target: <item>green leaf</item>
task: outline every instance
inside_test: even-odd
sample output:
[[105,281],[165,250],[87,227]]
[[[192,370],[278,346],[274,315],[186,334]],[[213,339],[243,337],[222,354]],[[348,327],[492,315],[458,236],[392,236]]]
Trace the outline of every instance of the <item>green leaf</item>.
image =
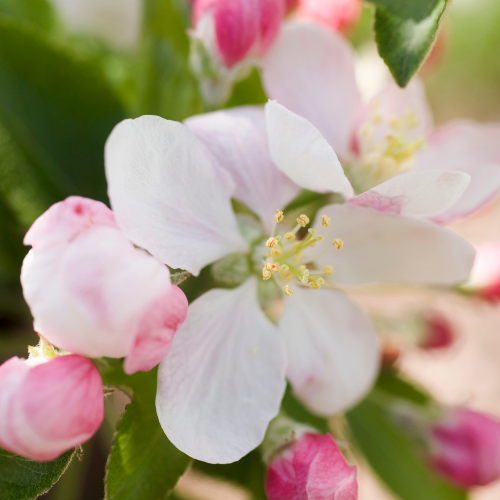
[[22,261],[28,250],[23,245],[24,228],[19,223],[10,209],[0,196],[0,231],[1,235],[0,242],[0,273],[11,278],[19,278]]
[[423,63],[431,48],[436,38],[441,20],[450,0],[368,0],[376,6],[375,19],[375,26],[376,40],[379,53],[386,63],[399,86],[405,87]]
[[54,461],[48,462],[36,462],[10,453],[0,448],[0,498],[3,500],[29,500],[34,499],[45,493],[57,482],[68,466],[74,454],[73,450],[66,453]]
[[168,439],[159,424],[155,406],[157,368],[146,373],[137,373],[132,376],[126,376],[119,366],[103,373],[104,382],[115,385],[131,387],[134,391],[133,402],[128,405],[119,423],[107,465],[105,492],[106,490],[106,500],[161,500],[167,498],[179,479],[191,463],[191,459],[176,448]]
[[185,2],[181,0],[146,0],[144,4],[142,41],[137,60],[137,98],[136,115],[151,114],[161,116],[168,119],[181,121],[187,117],[202,111],[202,104],[199,94],[197,81],[191,73],[188,62],[189,48],[189,39],[187,33]]
[[11,17],[14,19],[27,22],[32,24],[40,29],[49,30],[53,29],[57,24],[57,16],[51,4],[48,0],[0,0],[0,15]]
[[109,85],[98,63],[90,59],[79,58],[46,38],[44,34],[28,26],[0,17],[0,120],[10,132],[32,167],[39,189],[45,192],[52,203],[74,193],[106,201],[106,185],[104,173],[103,150],[105,141],[114,125],[125,117],[121,104]]
[[216,465],[195,461],[193,465],[194,468],[208,475],[217,477],[234,483],[247,489],[251,494],[252,500],[266,500],[264,484],[266,473],[266,468],[263,462],[259,451],[255,450],[250,453],[237,462],[225,465]]
[[[348,413],[347,417],[355,444],[362,452],[376,473],[401,500],[467,500],[467,493],[452,486],[432,472],[419,453],[412,439],[401,431],[393,420],[386,405],[391,399],[395,402],[405,400],[419,404],[424,404],[429,401],[429,397],[406,382],[399,379],[393,374],[385,373],[381,377],[374,392],[355,408]],[[381,404],[377,395],[381,391],[384,395],[385,403]]]

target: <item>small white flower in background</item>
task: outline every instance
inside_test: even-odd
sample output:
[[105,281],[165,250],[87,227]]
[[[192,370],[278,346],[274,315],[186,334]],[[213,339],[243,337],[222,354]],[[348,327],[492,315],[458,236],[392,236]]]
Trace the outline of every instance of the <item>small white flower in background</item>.
[[[470,185],[457,203],[452,208],[432,217],[435,222],[448,223],[473,213],[500,193],[500,124],[479,124],[469,121],[457,121],[433,129],[431,116],[421,83],[414,79],[406,89],[400,89],[393,81],[367,104],[362,103],[356,83],[353,51],[347,41],[339,35],[309,23],[291,22],[284,26],[279,37],[263,61],[263,82],[270,97],[312,123],[339,155],[346,173],[358,194],[371,189],[365,196],[356,198],[355,203],[385,206],[387,211],[408,211],[403,205],[408,201],[399,196],[400,183],[414,184],[418,190],[418,180],[433,174],[438,169],[467,172],[471,177]],[[419,216],[431,216],[420,211]]]
[[[108,191],[117,222],[130,239],[166,264],[198,274],[202,268],[229,255],[232,263],[236,253],[249,264],[245,282],[232,290],[211,289],[190,305],[188,318],[175,337],[170,350],[160,366],[157,400],[158,419],[170,440],[182,451],[199,460],[214,463],[228,463],[239,459],[261,443],[268,423],[277,414],[285,387],[285,372],[299,398],[313,411],[327,416],[352,406],[369,390],[378,372],[379,352],[377,334],[366,316],[333,286],[385,282],[452,285],[467,279],[475,253],[470,245],[455,234],[432,223],[348,203],[322,207],[306,239],[296,238],[297,231],[310,223],[306,213],[298,216],[296,229],[279,231],[284,208],[304,188],[321,193],[340,193],[349,199],[354,193],[331,146],[311,124],[275,103],[267,104],[267,143],[264,109],[245,107],[193,117],[182,124],[151,116],[120,122],[107,141],[105,157]],[[433,213],[448,209],[467,185],[467,174],[442,172],[437,177],[432,173],[418,180],[419,189],[405,182],[398,188],[408,199],[406,212]],[[282,286],[285,309],[276,325],[265,316],[259,305],[258,280],[271,284],[275,279]],[[231,197],[245,204],[261,220],[261,228],[239,223],[231,207]]]
[[103,39],[117,49],[130,50],[136,46],[139,38],[142,15],[143,0],[51,0],[64,23],[72,30],[76,32],[88,33]]

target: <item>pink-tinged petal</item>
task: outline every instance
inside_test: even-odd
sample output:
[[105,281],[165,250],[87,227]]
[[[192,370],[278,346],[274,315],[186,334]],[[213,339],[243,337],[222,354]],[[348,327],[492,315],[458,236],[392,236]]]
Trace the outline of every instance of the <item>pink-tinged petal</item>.
[[[411,141],[420,138],[425,138],[432,128],[433,124],[433,119],[431,111],[426,98],[424,86],[420,80],[414,78],[404,89],[400,88],[393,80],[383,90],[373,97],[369,103],[360,114],[358,118],[360,124],[362,125],[366,119],[376,114],[381,118],[380,122],[374,129],[374,133],[372,139],[377,142],[383,140],[388,132],[394,132],[393,128],[389,122],[394,118],[399,120],[403,119],[410,111],[415,119],[405,138]],[[358,138],[362,150],[364,139],[358,129]],[[445,166],[439,165],[440,169],[449,170]]]
[[260,11],[259,28],[260,39],[259,42],[258,53],[261,57],[267,52],[275,40],[279,32],[285,13],[285,0],[259,0]]
[[438,128],[427,137],[427,147],[423,150],[417,152],[415,168],[420,170],[437,169],[455,170],[468,173],[471,177],[471,182],[467,190],[454,207],[434,219],[440,223],[449,223],[465,217],[478,210],[494,199],[500,192],[500,126],[496,124],[482,124],[465,121],[459,121],[450,123]]
[[357,402],[369,391],[377,376],[379,367],[380,351],[377,333],[367,316],[352,303],[344,293],[324,288],[315,292],[309,288],[295,287],[293,298],[287,299],[285,311],[279,321],[279,327],[287,350],[288,364],[287,376],[297,396],[314,412],[327,416],[347,409]]
[[24,244],[37,247],[67,243],[84,231],[94,226],[102,226],[117,227],[113,213],[107,206],[100,202],[94,200],[76,196],[72,196],[61,202],[55,204],[51,207],[35,221],[27,233],[24,239]]
[[187,319],[175,336],[170,350],[160,365],[156,406],[161,425],[167,436],[177,448],[193,458],[210,463],[230,463],[238,460],[260,444],[270,420],[277,415],[285,388],[285,362],[284,349],[277,329],[264,315],[258,304],[256,279],[252,278],[235,290],[212,290],[202,296],[190,305]]
[[33,249],[29,252],[23,264],[21,279],[25,298],[33,314],[35,330],[52,343],[67,351],[93,357],[107,356],[112,357],[123,357],[128,354],[137,333],[141,319],[150,306],[171,287],[169,269],[142,250],[137,249],[128,241],[120,230],[106,226],[96,226],[84,232],[67,244]]
[[441,213],[453,206],[462,196],[470,182],[470,176],[462,172],[458,172],[438,170],[429,170],[411,172],[399,175],[349,200],[350,204],[369,206],[382,212],[420,217],[430,217]]
[[353,189],[344,172],[335,152],[318,130],[307,120],[297,115],[275,101],[269,101],[266,105],[266,120],[269,146],[271,157],[281,171],[299,186],[309,190],[323,193],[328,192],[337,192],[349,199],[353,194]]
[[488,416],[470,410],[466,408],[457,408],[446,413],[442,421],[431,427],[430,431],[432,448],[428,458],[431,465],[440,473],[453,482],[463,487],[484,486],[500,478],[500,422]]
[[1,396],[0,415],[0,445],[11,452],[40,461],[53,460],[66,451],[87,441],[98,429],[103,419],[104,412],[102,382],[99,372],[90,360],[76,355],[58,357],[41,364],[32,365],[30,361],[13,358],[0,367],[0,392]]
[[264,108],[258,107],[242,107],[197,116],[189,118],[185,123],[215,156],[219,163],[232,177],[236,184],[235,198],[242,202],[260,217],[267,230],[270,230],[276,209],[282,209],[300,192],[300,188],[281,172],[275,165],[270,157],[265,124]]
[[349,31],[359,20],[362,12],[362,0],[300,0],[297,15],[301,18],[314,22],[326,28],[345,33]]
[[339,449],[331,436],[308,433],[301,436],[297,441],[287,448],[270,464],[266,480],[266,494],[269,500],[357,500],[358,487],[356,478],[357,472],[356,468],[348,465]]
[[144,315],[138,327],[138,332],[135,337],[134,343],[124,363],[124,370],[128,375],[138,371],[148,371],[158,364],[166,355],[176,332],[186,319],[188,310],[188,301],[183,291],[176,286],[171,286],[164,294],[157,299]]
[[342,159],[350,156],[351,137],[359,107],[361,103],[356,84],[353,53],[348,43],[342,36],[310,23],[302,22],[289,22],[283,28],[279,37],[264,60],[263,71],[263,81],[269,97],[276,100],[290,110],[310,121],[322,134]]
[[117,221],[128,237],[163,262],[174,268],[182,268],[197,275],[204,266],[230,253],[247,250],[247,245],[239,233],[230,202],[234,189],[234,184],[227,173],[217,163],[212,155],[187,127],[179,123],[152,116],[145,116],[135,120],[126,120],[117,125],[108,139],[105,152],[108,192]]
[[[326,242],[339,238],[345,243],[341,250],[332,249],[328,254],[318,257],[317,262],[318,266],[331,265],[336,269],[332,281],[346,285],[357,285],[383,282],[392,283],[454,285],[464,281],[468,278],[473,262],[475,253],[473,247],[466,241],[451,231],[424,220],[380,212],[372,209],[349,204],[327,206],[320,210],[319,215],[326,215],[331,218],[331,225],[326,228],[320,226],[320,221],[314,224],[319,234],[324,234]],[[313,256],[321,252],[323,244],[315,246]]]

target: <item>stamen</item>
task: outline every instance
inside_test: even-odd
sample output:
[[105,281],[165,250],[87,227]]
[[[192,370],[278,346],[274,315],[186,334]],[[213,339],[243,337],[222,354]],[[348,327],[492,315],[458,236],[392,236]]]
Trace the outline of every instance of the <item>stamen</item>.
[[266,266],[265,264],[264,269],[270,271],[272,273],[277,271],[277,265],[273,263],[266,263]]
[[301,227],[305,227],[310,221],[309,217],[306,215],[302,214],[297,218],[297,222]]
[[321,287],[321,283],[320,285],[319,280],[313,280],[308,283],[309,287],[313,290],[319,290]]
[[284,236],[285,240],[290,241],[294,241],[296,237],[294,233],[290,232],[286,232]]
[[334,269],[333,266],[329,265],[325,265],[323,269],[323,274],[328,275],[332,275],[334,273]]
[[324,214],[321,218],[321,225],[325,227],[326,227],[330,226],[331,220],[332,219],[325,215]]
[[289,285],[285,285],[287,286],[284,286],[283,290],[285,294],[285,295],[290,296],[294,295],[293,294],[293,292],[290,288]]
[[267,255],[270,257],[278,257],[282,255],[283,251],[283,249],[279,246],[275,246],[277,247],[272,248],[269,250]]
[[343,247],[344,244],[342,239],[335,239],[332,243],[333,246],[339,250]]
[[283,220],[284,216],[284,215],[283,211],[279,210],[277,210],[274,218],[274,222],[277,223],[281,222]]
[[266,242],[266,246],[269,248],[273,248],[277,245],[279,240],[273,237],[270,237]]
[[272,274],[273,273],[265,268],[263,270],[263,279],[265,280],[269,280],[271,278]]

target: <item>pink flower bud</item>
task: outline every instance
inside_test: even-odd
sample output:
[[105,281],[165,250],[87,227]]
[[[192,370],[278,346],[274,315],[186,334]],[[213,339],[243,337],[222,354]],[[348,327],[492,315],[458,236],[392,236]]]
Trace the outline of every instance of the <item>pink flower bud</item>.
[[361,15],[362,9],[362,4],[361,0],[299,0],[299,5],[297,13],[298,17],[303,18],[330,29],[346,33],[357,23]]
[[425,314],[422,319],[423,329],[419,344],[420,348],[427,350],[444,349],[449,347],[454,343],[456,336],[454,328],[447,318],[441,314],[433,311]]
[[428,458],[431,465],[440,473],[460,486],[467,487],[487,485],[500,477],[500,422],[485,415],[463,408],[459,408],[448,413],[443,421],[430,429],[432,449]]
[[266,482],[266,494],[270,500],[356,500],[358,496],[358,489],[356,475],[356,468],[348,465],[333,439],[330,435],[321,435],[314,433],[306,433],[291,445],[283,450],[277,458],[273,460],[269,466]]
[[476,255],[469,283],[467,284],[467,288],[482,297],[488,300],[496,301],[500,299],[500,242],[489,242],[476,246]]
[[53,460],[63,453],[88,440],[98,429],[103,419],[104,412],[102,382],[100,374],[90,360],[77,355],[59,356],[50,360],[42,357],[37,357],[26,360],[15,357],[0,365],[0,446],[14,453],[39,461]]
[[[226,67],[230,68],[250,56],[258,57],[262,56],[272,43],[278,33],[284,14],[285,9],[284,0],[196,0],[193,9],[193,25],[197,30],[199,25],[208,18],[213,24],[217,52],[222,62]],[[208,39],[205,44],[211,45]]]
[[35,222],[24,241],[33,246],[24,261],[21,278],[25,297],[34,317],[34,329],[51,343],[66,351],[91,357],[132,357],[125,365],[125,371],[148,370],[162,359],[169,347],[175,332],[185,319],[187,312],[187,301],[182,291],[171,285],[169,269],[155,258],[134,246],[117,226],[112,212],[102,203],[78,197],[72,197],[53,206]]

